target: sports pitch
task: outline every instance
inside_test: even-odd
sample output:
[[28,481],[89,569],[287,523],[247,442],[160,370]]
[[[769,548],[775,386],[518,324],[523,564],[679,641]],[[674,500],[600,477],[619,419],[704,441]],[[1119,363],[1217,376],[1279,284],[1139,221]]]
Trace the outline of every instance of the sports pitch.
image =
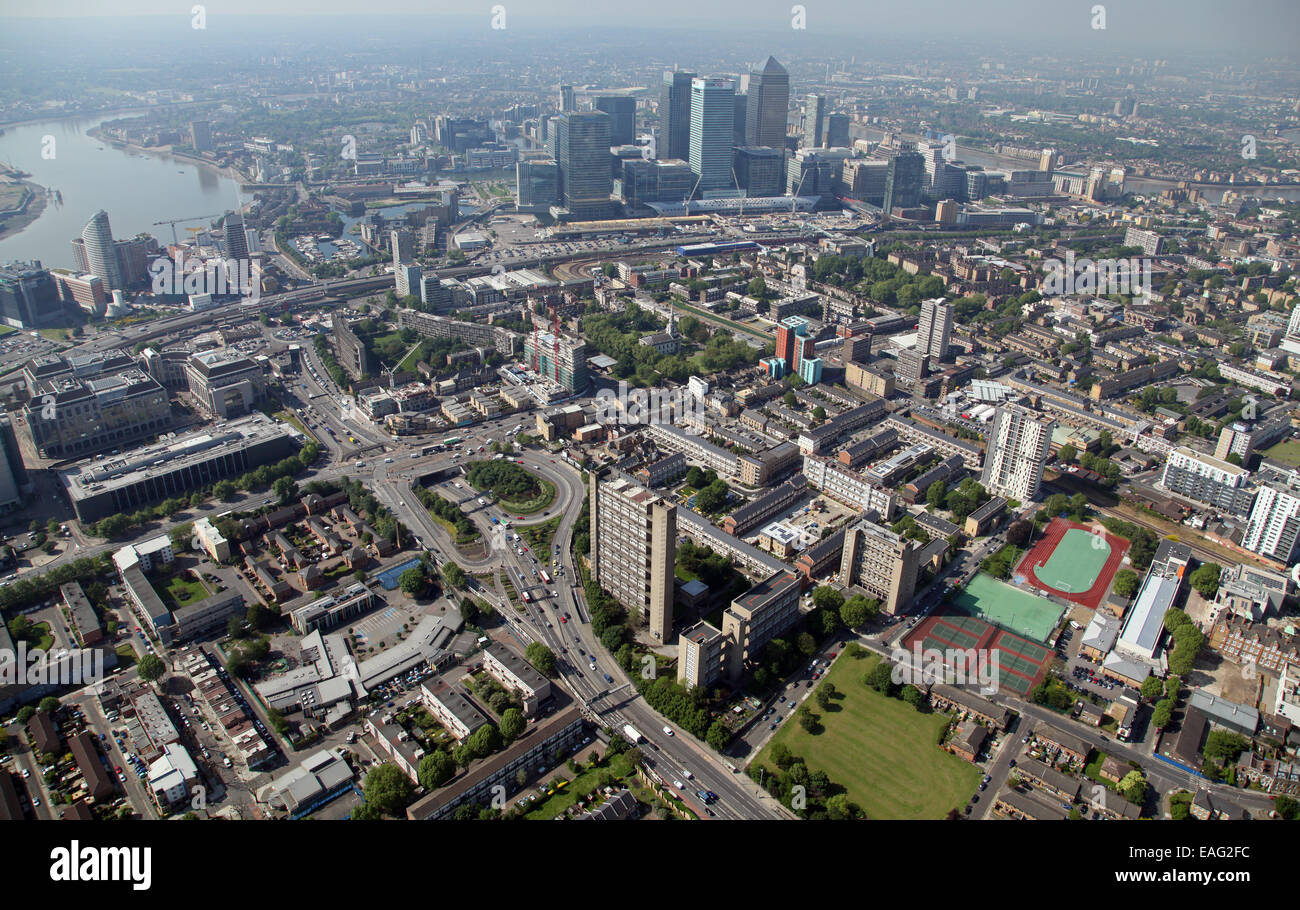
[[1038,540],[1025,555],[1013,572],[1013,581],[1018,586],[1032,586],[1061,598],[1095,609],[1108,589],[1128,550],[1129,542],[1098,527],[1090,528],[1058,517],[1052,519]]
[[983,573],[978,573],[952,601],[952,606],[962,613],[979,618],[1037,642],[1044,642],[1055,628],[1061,616],[1062,608],[1049,600],[1018,589]]
[[1075,528],[1069,528],[1061,539],[1044,565],[1035,567],[1035,573],[1039,580],[1058,590],[1077,594],[1085,592],[1094,585],[1112,551],[1111,547],[1103,535],[1097,535]]

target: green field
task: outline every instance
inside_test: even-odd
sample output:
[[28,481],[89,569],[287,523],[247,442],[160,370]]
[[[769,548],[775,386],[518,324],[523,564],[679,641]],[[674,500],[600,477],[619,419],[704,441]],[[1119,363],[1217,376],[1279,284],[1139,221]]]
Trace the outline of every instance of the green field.
[[952,606],[961,611],[1041,643],[1051,634],[1060,618],[1062,608],[1051,601],[1007,584],[980,572],[952,599]]
[[1289,439],[1278,443],[1262,452],[1267,456],[1277,461],[1296,467],[1300,467],[1300,441]]
[[980,768],[942,750],[937,741],[949,718],[943,714],[922,714],[900,699],[886,697],[868,688],[861,680],[881,659],[874,655],[861,661],[841,656],[826,677],[844,697],[833,701],[831,711],[821,711],[810,698],[809,705],[819,716],[824,729],[816,735],[805,732],[796,721],[787,720],[757,758],[770,769],[775,765],[768,756],[773,743],[781,742],[811,770],[822,769],[834,783],[846,788],[848,799],[858,805],[873,819],[943,819],[951,809],[963,807],[978,785],[982,775]]

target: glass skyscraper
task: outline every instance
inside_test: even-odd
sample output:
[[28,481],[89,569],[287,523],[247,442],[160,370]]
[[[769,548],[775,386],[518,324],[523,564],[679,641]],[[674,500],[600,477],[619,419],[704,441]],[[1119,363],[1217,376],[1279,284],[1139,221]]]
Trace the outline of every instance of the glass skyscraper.
[[689,161],[692,170],[698,177],[697,198],[709,191],[733,189],[732,162],[734,107],[734,85],[730,79],[714,77],[692,79],[691,96],[691,119]]
[[608,113],[611,118],[611,145],[616,146],[633,144],[635,140],[636,98],[628,96],[606,95],[597,97],[594,102],[594,109]]
[[790,88],[788,71],[773,57],[769,57],[761,71],[751,73],[748,88],[748,108],[746,116],[746,145],[785,148],[786,129],[788,118]]
[[563,113],[550,122],[555,136],[555,154],[560,173],[560,191],[564,206],[578,219],[597,219],[607,217],[611,211],[612,177],[610,159],[610,116],[601,111]]
[[691,96],[691,84],[697,74],[690,72],[678,72],[668,71],[663,74],[659,111],[660,126],[656,146],[656,158],[687,160],[690,150]]

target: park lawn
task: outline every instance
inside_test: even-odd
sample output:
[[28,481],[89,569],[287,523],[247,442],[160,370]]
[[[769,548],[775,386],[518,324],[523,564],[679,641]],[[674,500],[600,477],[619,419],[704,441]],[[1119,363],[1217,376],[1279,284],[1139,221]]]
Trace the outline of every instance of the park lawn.
[[859,805],[871,819],[943,819],[951,809],[965,805],[981,780],[981,769],[939,748],[938,740],[949,719],[945,713],[921,714],[901,699],[886,697],[868,688],[861,680],[881,659],[874,655],[867,659],[839,658],[822,682],[831,681],[842,696],[831,703],[840,710],[822,711],[810,696],[808,706],[819,715],[823,731],[816,735],[804,731],[795,719],[785,721],[757,760],[770,769],[775,766],[768,756],[773,743],[781,742],[811,770],[823,770],[834,783],[845,788],[849,800]]
[[177,607],[184,607],[197,602],[209,596],[210,592],[201,582],[177,574],[168,579],[167,583],[159,593],[165,603],[173,604]]
[[1264,450],[1264,454],[1276,460],[1295,467],[1300,467],[1300,441],[1288,439],[1278,443],[1268,449]]
[[18,329],[12,326],[6,325],[0,325],[0,337],[3,337],[18,331]]

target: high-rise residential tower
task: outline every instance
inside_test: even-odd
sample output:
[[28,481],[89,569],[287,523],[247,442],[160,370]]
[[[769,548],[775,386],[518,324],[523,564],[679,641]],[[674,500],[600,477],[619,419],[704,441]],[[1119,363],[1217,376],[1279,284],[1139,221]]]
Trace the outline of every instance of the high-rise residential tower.
[[954,308],[942,297],[922,302],[918,331],[917,351],[930,357],[931,364],[943,361],[947,354],[954,317]]
[[1044,468],[1050,449],[1051,438],[1056,422],[1049,418],[1041,418],[1020,405],[1008,404],[997,409],[988,437],[981,483],[991,494],[1025,502],[1033,500],[1039,492]]
[[245,225],[242,215],[237,212],[226,214],[223,224],[224,235],[227,258],[236,262],[241,262],[250,260]]
[[106,291],[125,290],[126,286],[120,263],[114,243],[108,215],[104,210],[100,210],[92,217],[83,230],[82,236],[88,266],[91,273],[102,280]]
[[804,142],[805,147],[814,148],[822,147],[824,132],[826,109],[826,99],[824,95],[808,94],[805,101]]
[[761,71],[751,72],[748,87],[748,107],[746,117],[746,145],[784,148],[789,109],[790,86],[788,71],[770,55]]
[[593,479],[590,494],[590,530],[592,579],[628,608],[648,617],[651,636],[660,643],[670,642],[673,625],[674,570],[677,529],[676,505],[622,476],[611,479]]

